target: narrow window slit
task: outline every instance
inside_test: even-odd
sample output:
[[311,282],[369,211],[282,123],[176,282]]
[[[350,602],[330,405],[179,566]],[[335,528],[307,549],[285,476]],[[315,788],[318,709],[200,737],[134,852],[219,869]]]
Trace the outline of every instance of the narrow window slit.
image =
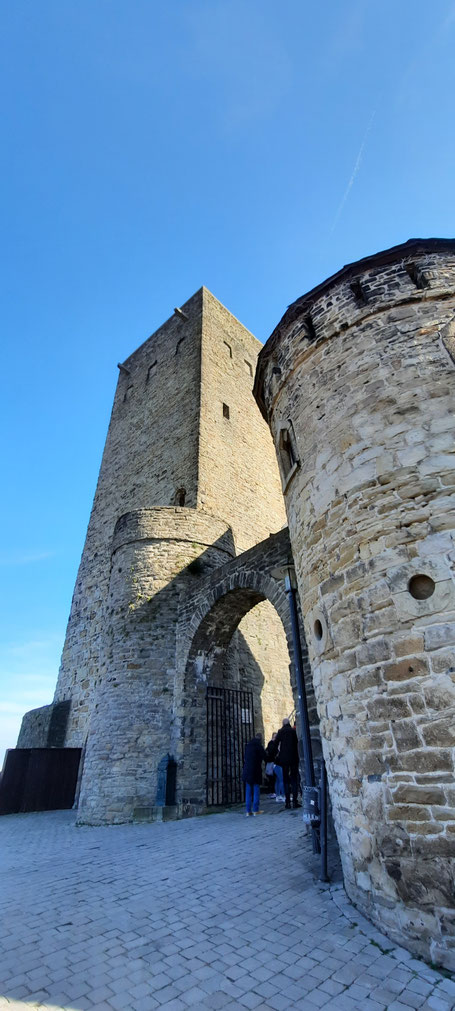
[[405,263],[405,269],[410,279],[417,289],[425,289],[430,287],[429,282],[421,268],[416,263]]
[[354,296],[355,300],[358,305],[366,305],[368,302],[368,298],[364,289],[361,283],[358,279],[354,279],[350,284],[351,291]]
[[230,410],[228,405],[224,403],[223,404],[223,416],[224,418],[229,420],[230,416]]
[[313,320],[310,314],[308,314],[305,319],[306,331],[307,331],[306,336],[311,340],[317,340],[317,335],[316,330],[314,326]]
[[289,475],[299,462],[292,422],[288,421],[288,427],[281,428],[279,435],[278,447],[279,459],[284,480],[286,480]]

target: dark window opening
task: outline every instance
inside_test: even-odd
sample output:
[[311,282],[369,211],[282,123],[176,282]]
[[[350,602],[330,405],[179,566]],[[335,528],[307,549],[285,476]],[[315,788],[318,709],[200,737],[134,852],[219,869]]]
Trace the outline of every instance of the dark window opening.
[[230,410],[228,405],[224,403],[223,404],[223,416],[225,419],[229,419],[230,417]]
[[312,341],[317,339],[317,333],[314,325],[313,320],[310,314],[308,314],[305,319],[305,323],[307,332],[307,337]]
[[186,495],[186,489],[182,487],[177,490],[174,500],[174,504],[179,507],[183,507],[185,505]]
[[429,281],[420,267],[414,263],[407,263],[405,266],[406,271],[410,279],[417,289],[424,289],[429,287]]
[[291,424],[289,421],[289,427],[281,429],[279,437],[279,455],[282,471],[284,478],[288,476],[298,462],[298,458],[296,448],[294,435]]
[[232,349],[228,342],[224,341],[223,342],[224,346],[229,355],[230,358],[232,358]]
[[350,288],[355,300],[358,305],[367,305],[368,299],[365,290],[362,285],[359,279],[355,279],[350,283]]

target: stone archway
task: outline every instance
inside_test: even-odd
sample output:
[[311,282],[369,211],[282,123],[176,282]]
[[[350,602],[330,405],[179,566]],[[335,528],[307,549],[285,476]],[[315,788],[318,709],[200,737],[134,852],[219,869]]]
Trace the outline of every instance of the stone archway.
[[[293,664],[293,648],[288,603],[282,582],[273,575],[274,570],[286,563],[290,556],[288,533],[286,528],[230,562],[214,573],[197,595],[191,599],[191,617],[181,616],[187,631],[182,648],[182,670],[181,709],[179,715],[180,736],[177,745],[180,770],[179,775],[179,802],[184,813],[202,809],[206,799],[206,691],[208,683],[224,685],[226,655],[233,637],[245,616],[265,600],[270,603],[278,617],[288,645],[290,683],[295,707],[297,698]],[[310,670],[308,664],[306,671],[311,705],[313,701]],[[306,660],[306,648],[302,629],[302,643]],[[313,724],[316,720],[314,703],[312,706]],[[288,713],[281,711],[280,719]]]

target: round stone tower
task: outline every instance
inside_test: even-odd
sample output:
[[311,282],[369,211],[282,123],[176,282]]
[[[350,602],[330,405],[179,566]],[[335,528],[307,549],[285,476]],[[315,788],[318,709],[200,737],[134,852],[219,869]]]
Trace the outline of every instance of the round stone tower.
[[360,908],[391,935],[416,952],[455,969],[454,869],[455,865],[455,590],[453,570],[455,517],[454,388],[455,240],[413,240],[348,266],[291,305],[260,354],[255,384],[255,397],[272,430],[280,466],[319,713],[331,798],[348,894]]
[[119,519],[114,530],[102,663],[87,743],[78,813],[79,823],[102,824],[129,821],[143,811],[151,813],[160,802],[160,769],[171,751],[175,756],[178,740],[177,711],[183,690],[178,670],[179,615],[182,605],[192,593],[200,575],[210,573],[235,555],[232,532],[225,522],[200,511],[182,507],[133,510]]

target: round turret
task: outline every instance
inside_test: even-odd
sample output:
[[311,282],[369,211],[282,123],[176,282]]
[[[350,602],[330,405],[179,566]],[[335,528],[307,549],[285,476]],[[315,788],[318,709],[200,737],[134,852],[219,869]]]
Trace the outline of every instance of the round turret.
[[272,430],[279,462],[313,675],[334,814],[348,893],[377,923],[419,953],[455,969],[453,913],[455,837],[455,787],[453,762],[455,738],[455,588],[453,577],[455,515],[454,388],[455,240],[414,240],[348,266],[291,305],[259,356],[255,385],[255,397]]

